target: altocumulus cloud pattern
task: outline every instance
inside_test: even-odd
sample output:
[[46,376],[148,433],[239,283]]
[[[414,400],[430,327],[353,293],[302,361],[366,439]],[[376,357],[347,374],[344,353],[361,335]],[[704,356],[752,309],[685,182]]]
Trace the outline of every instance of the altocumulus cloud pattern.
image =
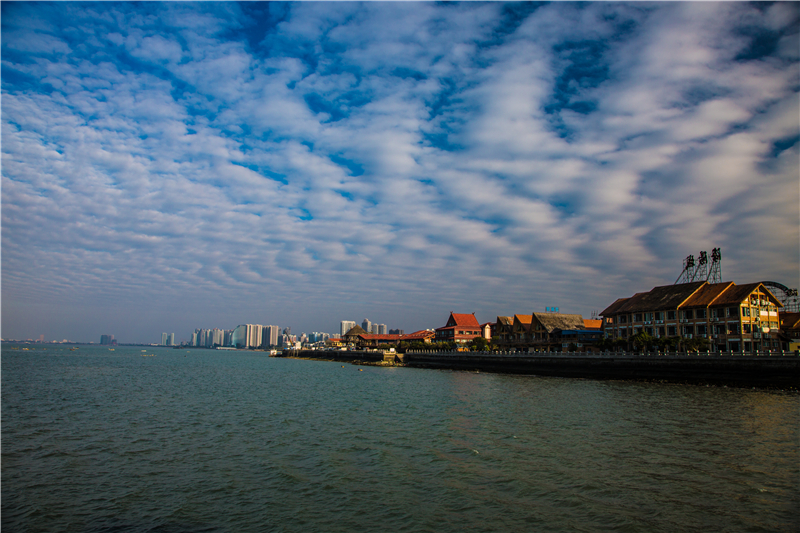
[[723,248],[723,277],[740,283],[768,279],[798,284],[798,4],[692,3],[641,4],[421,3],[7,3],[2,3],[2,336],[97,340],[100,333],[115,333],[121,342],[156,341],[161,331],[176,331],[179,340],[196,327],[231,327],[244,322],[291,325],[297,330],[335,331],[339,320],[367,317],[408,330],[442,325],[449,311],[475,312],[482,321],[557,305],[564,311],[588,314],[622,296],[675,281],[684,256],[717,246]]

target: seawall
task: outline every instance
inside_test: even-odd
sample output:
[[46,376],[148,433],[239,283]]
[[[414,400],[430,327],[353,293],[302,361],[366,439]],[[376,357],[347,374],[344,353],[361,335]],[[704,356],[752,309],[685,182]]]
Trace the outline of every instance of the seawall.
[[329,361],[344,362],[359,364],[375,364],[390,360],[394,362],[394,354],[388,357],[386,357],[383,351],[329,350],[287,350],[279,354],[272,357],[282,357]]
[[403,354],[378,351],[334,351],[292,350],[276,356],[371,365],[399,365],[420,368],[429,368],[598,379],[649,380],[689,383],[763,387],[800,390],[800,354],[793,352],[782,354],[758,355],[676,353],[638,354],[622,352],[595,354],[574,354],[559,352],[457,352],[413,351]]
[[409,352],[400,357],[405,366],[428,368],[441,368],[584,378],[606,379],[662,380],[676,382],[726,384],[733,385],[800,389],[800,357],[796,351],[783,354],[754,356],[726,354],[719,355],[682,353],[658,354],[632,354],[626,353],[582,354],[549,353],[445,352]]

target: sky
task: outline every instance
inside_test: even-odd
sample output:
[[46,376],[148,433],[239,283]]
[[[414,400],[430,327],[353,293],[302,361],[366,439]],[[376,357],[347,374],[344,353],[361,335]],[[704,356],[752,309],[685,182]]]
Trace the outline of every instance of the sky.
[[676,282],[686,255],[722,248],[722,279],[740,284],[768,280],[796,288],[800,280],[799,3],[423,3],[419,2],[183,3],[46,3],[2,2],[2,337],[99,342],[101,334],[113,334],[121,343],[159,342],[163,331],[187,341],[195,328],[231,329],[242,323],[290,326],[293,332],[337,332],[341,320],[369,320],[408,332],[444,326],[450,312],[475,314],[482,323],[552,307],[588,318],[617,299]]

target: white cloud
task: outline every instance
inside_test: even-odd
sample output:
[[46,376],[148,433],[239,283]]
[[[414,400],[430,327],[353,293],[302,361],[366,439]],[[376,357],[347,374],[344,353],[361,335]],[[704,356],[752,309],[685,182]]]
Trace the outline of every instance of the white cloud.
[[[173,299],[188,303],[185,316],[160,315],[161,321],[189,331],[197,326],[234,327],[236,319],[331,331],[340,319],[365,314],[404,330],[438,326],[450,310],[478,311],[481,320],[553,304],[587,314],[621,296],[675,279],[683,255],[722,245],[736,282],[771,276],[790,285],[797,270],[798,228],[780,221],[797,218],[797,144],[773,158],[774,143],[798,136],[797,58],[782,51],[760,61],[734,60],[750,41],[735,28],[742,22],[783,31],[781,6],[762,14],[743,4],[633,6],[552,4],[541,7],[516,27],[498,4],[289,4],[283,21],[245,39],[249,24],[236,5],[96,5],[79,13],[67,4],[60,15],[80,18],[80,27],[62,31],[43,11],[28,6],[26,23],[3,33],[3,46],[33,60],[4,57],[4,66],[48,85],[40,90],[28,80],[4,80],[2,117],[3,315],[8,336],[23,330],[31,300],[45,297],[53,302],[52,327],[72,301],[98,310],[88,324],[122,301],[133,310],[174,309]],[[116,332],[123,340],[147,340],[147,331]],[[329,323],[310,323],[308,305]],[[214,315],[216,324],[197,324],[197,319]],[[123,43],[135,61],[119,55]],[[570,105],[589,101],[588,112]]]

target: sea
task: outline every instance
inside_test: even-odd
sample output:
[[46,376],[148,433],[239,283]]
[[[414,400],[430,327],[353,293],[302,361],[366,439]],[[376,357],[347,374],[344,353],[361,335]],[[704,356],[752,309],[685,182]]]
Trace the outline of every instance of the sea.
[[796,532],[800,530],[800,396],[799,392],[629,381],[610,381],[344,364],[335,362],[275,358],[261,352],[116,346],[20,345],[2,343],[2,531],[11,532],[510,532],[686,532]]

